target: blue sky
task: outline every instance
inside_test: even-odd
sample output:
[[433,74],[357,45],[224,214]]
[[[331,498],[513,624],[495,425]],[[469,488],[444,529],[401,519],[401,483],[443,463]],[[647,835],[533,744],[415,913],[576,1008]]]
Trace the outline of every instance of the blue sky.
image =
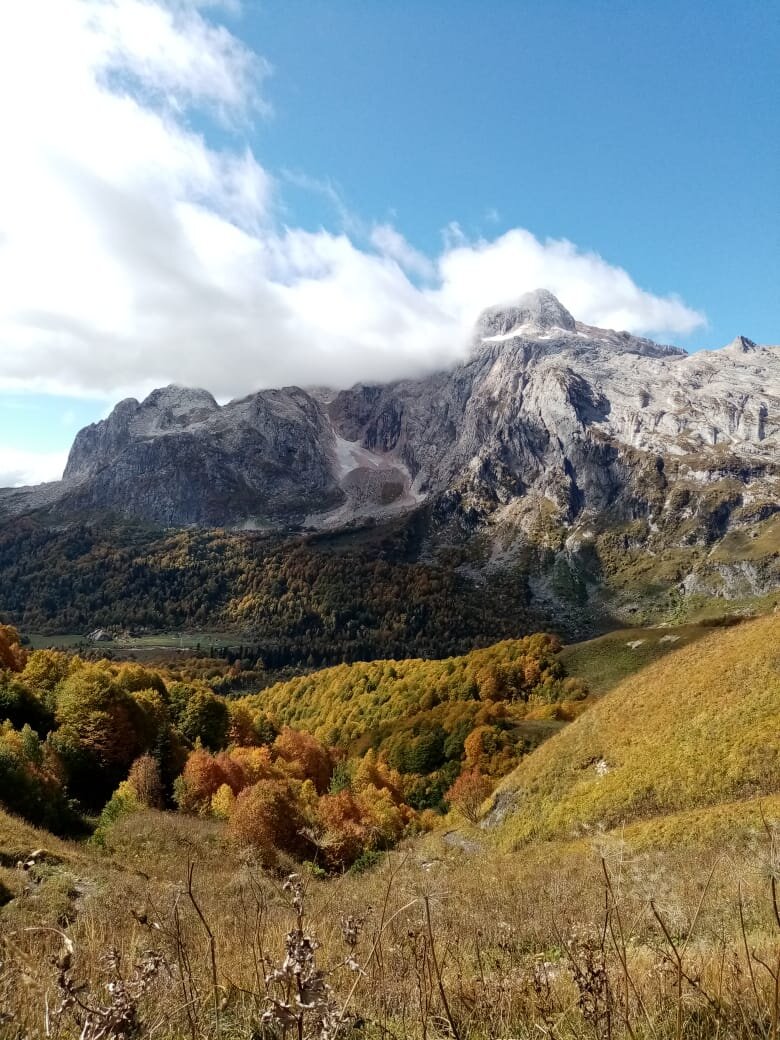
[[[241,27],[277,68],[270,89],[277,116],[260,134],[262,155],[272,168],[288,167],[338,184],[349,204],[364,216],[394,220],[416,246],[430,252],[439,246],[441,228],[456,219],[466,231],[489,235],[518,225],[540,236],[565,237],[627,268],[639,284],[660,293],[675,292],[708,315],[710,326],[687,339],[686,346],[720,345],[741,329],[766,338],[778,335],[780,220],[780,12],[772,2],[554,2],[397,2],[393,4],[289,1],[255,5]],[[295,199],[299,215],[315,223],[324,217],[314,199]]]
[[[778,342],[780,17],[775,3],[515,2],[292,0],[201,5],[150,0],[34,0],[0,12],[0,127],[13,159],[0,178],[0,271],[7,299],[0,298],[0,483],[55,475],[76,428],[103,415],[118,398],[170,381],[204,384],[222,399],[275,383],[350,382],[421,371],[457,360],[478,308],[544,283],[584,320],[624,327],[693,349],[723,345],[739,332],[763,342]],[[25,102],[10,111],[10,89]],[[39,26],[53,26],[42,45]]]

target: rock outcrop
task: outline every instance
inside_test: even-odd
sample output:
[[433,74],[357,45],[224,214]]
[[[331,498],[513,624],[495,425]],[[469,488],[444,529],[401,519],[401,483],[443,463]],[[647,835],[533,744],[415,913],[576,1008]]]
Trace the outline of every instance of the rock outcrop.
[[331,509],[345,500],[331,472],[336,440],[330,423],[320,404],[298,388],[261,392],[221,407],[207,392],[171,386],[154,392],[141,403],[131,398],[120,403],[107,419],[81,431],[74,442],[63,477],[60,506],[70,512],[108,511],[131,515],[169,526],[189,525],[218,526],[259,523],[289,524],[298,521],[313,508]]
[[367,449],[402,459],[413,478],[412,491],[425,498],[453,492],[486,510],[546,499],[572,522],[584,512],[615,511],[612,518],[632,516],[643,509],[635,478],[644,467],[655,468],[664,480],[686,477],[699,482],[738,470],[746,483],[763,479],[768,496],[778,498],[777,469],[780,432],[780,347],[757,347],[741,337],[726,349],[693,354],[624,333],[593,328],[579,323],[547,292],[539,291],[506,308],[492,308],[479,318],[470,358],[452,372],[381,387],[359,386],[335,396],[328,409],[336,427]]

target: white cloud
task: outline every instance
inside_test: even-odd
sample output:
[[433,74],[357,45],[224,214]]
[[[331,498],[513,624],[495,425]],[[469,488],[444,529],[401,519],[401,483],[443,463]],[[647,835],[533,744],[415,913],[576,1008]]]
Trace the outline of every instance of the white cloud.
[[430,279],[434,276],[435,268],[431,260],[421,252],[413,248],[406,240],[392,225],[382,224],[374,227],[371,233],[371,242],[380,254],[398,263],[401,268],[410,274],[426,279]]
[[67,459],[67,452],[36,452],[20,450],[4,445],[0,445],[0,488],[25,486],[60,479]]
[[525,230],[513,230],[492,241],[468,241],[455,222],[446,230],[441,255],[427,258],[387,223],[363,235],[360,223],[345,221],[346,233],[310,232],[279,224],[284,212],[279,186],[244,144],[218,148],[193,127],[193,118],[220,119],[225,127],[240,130],[267,107],[260,92],[269,67],[207,14],[207,4],[184,0],[29,0],[0,6],[0,138],[5,144],[0,176],[0,387],[104,396],[138,393],[171,381],[202,385],[223,398],[285,383],[348,385],[356,380],[397,378],[449,363],[463,353],[468,328],[482,308],[541,285],[550,289],[582,320],[642,332],[685,334],[704,320],[680,301],[642,291],[626,272],[566,241],[539,241]]
[[441,282],[440,303],[445,310],[469,318],[480,301],[500,303],[517,297],[519,283],[524,289],[543,287],[553,292],[577,319],[586,323],[638,333],[667,331],[684,335],[704,323],[703,316],[674,297],[659,297],[640,289],[624,269],[611,265],[594,252],[582,252],[570,241],[549,239],[543,242],[524,229],[512,229],[494,241],[452,243],[440,259],[439,268]]

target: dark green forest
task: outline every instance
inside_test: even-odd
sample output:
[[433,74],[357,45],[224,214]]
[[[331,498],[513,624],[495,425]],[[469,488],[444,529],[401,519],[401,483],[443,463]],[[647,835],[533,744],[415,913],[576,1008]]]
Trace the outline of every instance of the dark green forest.
[[466,550],[455,547],[433,555],[425,552],[429,518],[419,514],[394,525],[330,535],[301,534],[285,538],[266,533],[195,530],[164,531],[110,521],[59,523],[31,517],[0,526],[0,608],[4,620],[28,632],[79,633],[102,628],[140,633],[187,630],[233,632],[252,643],[267,668],[310,667],[374,658],[448,656],[541,628],[528,607],[528,592],[523,573],[502,572],[483,584],[464,573]]

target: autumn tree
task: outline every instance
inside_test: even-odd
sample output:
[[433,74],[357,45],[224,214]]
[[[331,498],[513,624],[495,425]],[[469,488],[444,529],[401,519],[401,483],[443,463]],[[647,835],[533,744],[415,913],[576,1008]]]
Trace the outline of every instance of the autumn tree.
[[370,786],[380,789],[387,789],[396,803],[400,804],[403,799],[403,783],[400,775],[397,770],[391,768],[373,749],[369,749],[358,764],[354,772],[351,786],[359,792]]
[[471,769],[478,767],[488,758],[495,754],[500,749],[500,734],[498,729],[491,725],[481,725],[476,727],[469,733],[464,742],[464,750],[466,765]]
[[230,722],[229,712],[225,701],[206,689],[198,689],[189,698],[179,717],[178,723],[180,731],[192,743],[199,739],[206,748],[218,750],[226,746]]
[[274,742],[273,748],[278,758],[284,762],[290,775],[302,780],[311,780],[319,794],[323,794],[327,791],[333,768],[333,764],[326,748],[311,734],[285,727]]
[[327,864],[333,868],[344,868],[350,866],[363,851],[388,847],[400,838],[408,822],[415,815],[405,806],[398,806],[388,788],[379,788],[371,784],[364,784],[358,794],[347,788],[320,798],[317,804],[317,815],[324,833],[321,841],[321,845]]
[[163,807],[164,795],[159,763],[152,755],[145,753],[133,762],[128,775],[128,783],[132,790],[135,797],[140,804],[149,808],[159,809]]
[[183,772],[174,785],[174,797],[181,811],[193,813],[208,813],[212,797],[222,785],[228,784],[227,777],[216,757],[204,748],[196,747],[188,757]]
[[259,747],[235,747],[230,752],[230,757],[240,768],[245,778],[246,784],[250,785],[266,779],[277,779],[281,777],[281,771],[273,762],[271,751],[266,745]]
[[26,658],[26,652],[22,646],[19,634],[15,628],[5,625],[0,625],[0,669],[5,669],[15,672],[21,672],[25,666]]
[[323,834],[320,842],[327,865],[332,868],[344,868],[352,864],[369,845],[369,832],[363,817],[363,809],[356,795],[347,787],[338,792],[321,797],[318,804],[318,815]]
[[151,748],[157,745],[170,726],[170,717],[168,707],[164,697],[156,687],[139,689],[129,694],[136,709],[136,726],[140,739],[145,747]]
[[227,820],[231,816],[235,803],[236,797],[230,786],[224,782],[218,789],[211,798],[211,811],[212,815],[219,819]]
[[132,696],[117,685],[107,665],[103,663],[98,665],[84,664],[60,683],[56,692],[56,720],[59,728],[49,737],[68,767],[69,781],[75,794],[91,805],[99,803],[114,789],[136,757],[148,748],[144,740],[144,721],[142,713]]
[[17,731],[10,722],[0,723],[0,803],[6,810],[20,815],[34,823],[59,833],[66,831],[75,824],[74,814],[67,803],[63,786],[51,759],[36,733],[26,725]]
[[136,692],[148,690],[155,690],[164,698],[167,694],[165,683],[159,673],[134,663],[122,664],[117,673],[116,680],[118,685],[123,689],[129,692]]
[[230,787],[234,794],[238,794],[244,787],[248,785],[248,781],[240,762],[235,756],[226,752],[221,752],[215,756],[215,762],[222,772],[224,778],[224,782]]
[[255,714],[244,704],[236,702],[228,703],[229,722],[228,737],[231,744],[249,746],[258,743],[255,725]]
[[446,793],[447,799],[453,807],[457,809],[466,820],[473,824],[478,823],[481,805],[493,790],[493,783],[476,768],[463,771]]
[[242,791],[237,798],[231,812],[229,825],[231,833],[240,841],[255,847],[267,863],[274,863],[278,850],[295,855],[310,855],[314,848],[307,832],[312,822],[306,810],[305,800],[301,798],[303,784],[291,779],[264,780]]
[[45,736],[53,724],[53,715],[45,703],[24,680],[24,674],[0,671],[0,721],[9,720],[19,729],[27,723],[41,736]]
[[57,685],[78,665],[78,661],[72,655],[52,649],[43,649],[33,651],[28,654],[22,677],[29,686],[45,696],[53,693]]

